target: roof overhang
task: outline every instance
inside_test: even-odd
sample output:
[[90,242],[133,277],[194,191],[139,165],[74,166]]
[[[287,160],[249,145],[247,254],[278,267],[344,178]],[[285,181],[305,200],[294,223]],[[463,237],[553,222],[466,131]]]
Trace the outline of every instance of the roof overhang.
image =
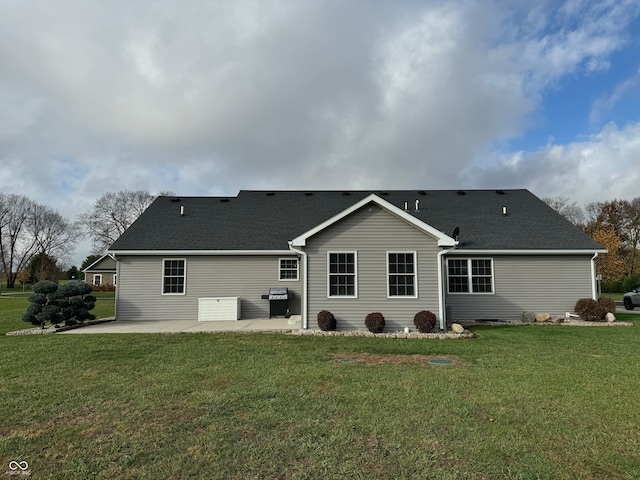
[[290,250],[286,249],[284,250],[117,250],[109,251],[110,255],[121,256],[238,256],[261,255],[286,255],[290,256],[295,253]]
[[344,210],[290,241],[289,244],[295,247],[302,247],[306,246],[306,241],[311,237],[343,219],[344,218],[370,203],[373,203],[384,209],[395,216],[398,217],[422,231],[436,238],[440,247],[454,247],[458,243],[452,238],[440,231],[418,219],[409,213],[384,200],[375,194],[371,194]]

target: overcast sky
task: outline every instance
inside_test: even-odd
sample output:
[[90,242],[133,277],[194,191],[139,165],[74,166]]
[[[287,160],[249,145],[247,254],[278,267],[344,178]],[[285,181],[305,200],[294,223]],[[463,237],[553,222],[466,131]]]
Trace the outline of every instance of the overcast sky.
[[[482,0],[442,1],[420,0],[251,1],[173,0],[0,0],[0,192],[21,194],[51,206],[70,219],[87,210],[102,193],[126,189],[175,192],[180,195],[234,195],[241,189],[356,189],[527,188],[540,197],[563,195],[582,203],[640,196],[640,0],[554,1]],[[88,252],[80,251],[77,264]]]

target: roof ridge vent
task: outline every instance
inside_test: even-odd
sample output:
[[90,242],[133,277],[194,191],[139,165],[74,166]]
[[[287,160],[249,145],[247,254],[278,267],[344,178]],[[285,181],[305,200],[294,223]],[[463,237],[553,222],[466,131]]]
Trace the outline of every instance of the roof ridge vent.
[[497,190],[494,192],[498,195],[505,195],[505,194],[504,190]]
[[460,196],[466,195],[466,192],[463,190],[459,190],[455,193],[457,193],[457,195],[462,195]]
[[269,196],[274,196],[275,194],[275,192],[271,191],[272,192],[267,192],[266,195]]

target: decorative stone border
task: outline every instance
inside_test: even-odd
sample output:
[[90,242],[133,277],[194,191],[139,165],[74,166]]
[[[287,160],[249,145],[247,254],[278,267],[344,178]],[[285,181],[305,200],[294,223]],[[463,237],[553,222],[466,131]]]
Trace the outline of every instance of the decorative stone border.
[[324,331],[317,329],[309,329],[305,330],[302,329],[298,330],[293,330],[288,334],[302,336],[325,336],[329,337],[333,336],[354,337],[386,338],[405,339],[466,339],[476,337],[470,330],[465,330],[461,333],[455,333],[451,331],[432,333],[406,332],[386,332],[374,334],[368,331],[361,330],[349,331]]
[[114,321],[116,317],[108,317],[100,319],[91,320],[71,326],[61,326],[57,328],[54,326],[48,326],[43,329],[43,328],[38,327],[27,329],[10,332],[8,332],[4,335],[11,336],[23,335],[40,334],[52,334],[65,331],[86,327],[86,326],[104,323]]

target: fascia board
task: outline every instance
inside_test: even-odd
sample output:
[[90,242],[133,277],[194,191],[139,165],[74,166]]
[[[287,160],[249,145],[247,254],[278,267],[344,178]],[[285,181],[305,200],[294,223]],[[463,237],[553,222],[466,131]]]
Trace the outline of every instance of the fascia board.
[[173,256],[228,256],[265,255],[269,256],[276,255],[292,256],[292,250],[285,250],[110,250],[109,253],[116,256],[148,256],[152,255]]
[[565,249],[567,250],[557,249],[551,249],[547,250],[541,249],[506,249],[502,250],[470,249],[457,248],[446,252],[446,255],[519,255],[592,255],[596,253],[603,254],[608,253],[606,249],[595,250]]
[[289,243],[295,247],[302,247],[306,246],[306,240],[316,234],[334,224],[369,203],[372,202],[391,213],[411,224],[422,231],[435,237],[438,241],[438,246],[444,247],[448,246],[452,247],[456,245],[454,239],[441,232],[410,214],[381,198],[375,194],[371,194],[344,210],[290,241]]

